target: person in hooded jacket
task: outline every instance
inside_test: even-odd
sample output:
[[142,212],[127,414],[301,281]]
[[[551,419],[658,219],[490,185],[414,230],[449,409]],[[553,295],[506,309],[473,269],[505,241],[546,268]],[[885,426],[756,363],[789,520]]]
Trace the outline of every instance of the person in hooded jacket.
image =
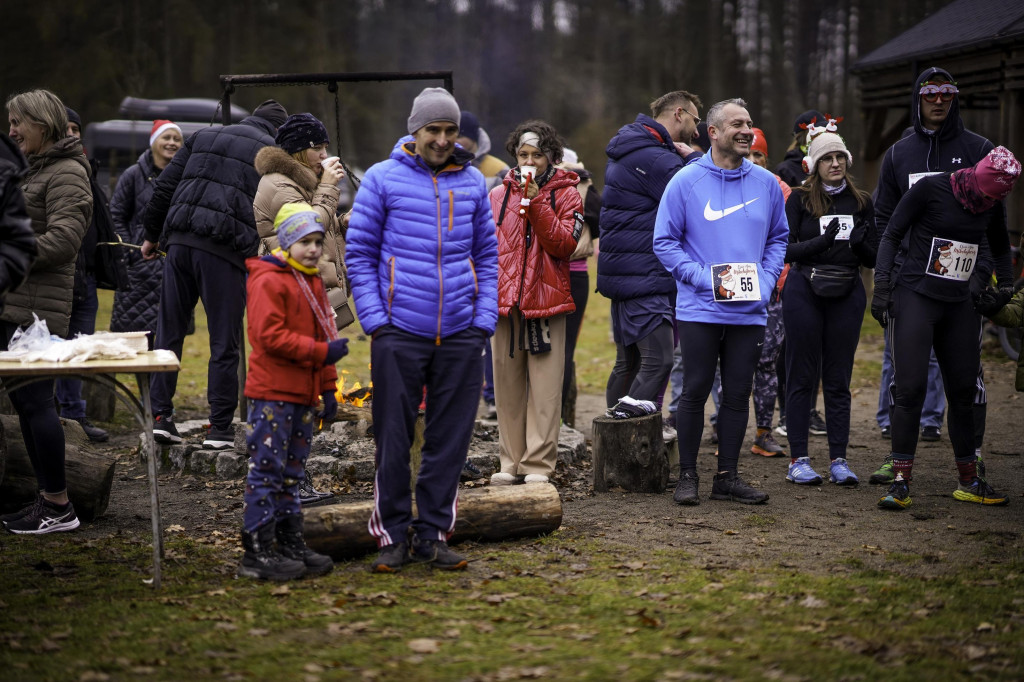
[[[1004,208],[999,203],[1010,193],[1021,172],[1021,165],[1009,150],[998,146],[972,167],[922,177],[905,194],[890,217],[878,251],[871,314],[886,330],[893,356],[892,449],[889,457],[895,474],[887,493],[878,501],[879,508],[899,510],[911,505],[909,487],[917,444],[918,426],[927,383],[928,350],[933,347],[943,376],[949,412],[949,433],[960,483],[952,495],[957,500],[985,505],[1006,505],[1008,497],[989,486],[975,451],[974,399],[980,355],[980,315],[1000,310],[1013,296],[1013,278],[1008,234],[1001,221],[992,218]],[[972,303],[972,280],[985,239],[991,251],[998,290],[977,292],[978,303]],[[896,267],[898,252],[901,265]]]
[[719,455],[710,498],[752,504],[767,502],[768,494],[744,482],[738,475],[738,459],[749,416],[749,402],[753,378],[767,321],[767,306],[782,269],[789,234],[782,192],[774,174],[748,161],[754,134],[750,117],[742,98],[719,102],[707,112],[712,151],[676,174],[666,188],[658,210],[653,243],[654,253],[677,283],[676,314],[683,354],[683,390],[676,416],[680,462],[680,477],[673,498],[678,504],[699,505],[696,461],[703,428],[704,407],[713,383],[716,366],[721,362],[722,399],[718,417]]
[[651,116],[639,114],[634,122],[622,127],[607,145],[606,152],[608,157],[600,218],[600,250],[597,261],[597,290],[611,300],[611,318],[617,357],[606,386],[606,400],[609,417],[625,418],[658,412],[671,368],[674,343],[673,318],[676,284],[660,264],[652,249],[652,236],[659,204],[667,184],[678,171],[702,156],[688,145],[696,139],[701,101],[696,95],[681,90],[668,93],[651,102]]
[[[901,199],[917,181],[928,176],[972,167],[994,148],[993,142],[966,128],[960,115],[958,89],[952,74],[940,68],[931,67],[924,70],[913,82],[910,108],[912,125],[905,130],[902,137],[886,151],[883,157],[877,186],[873,197],[877,234],[884,234],[891,216]],[[934,352],[931,352],[928,385],[920,423],[922,440],[938,440],[946,406],[943,388],[943,381]],[[891,348],[886,335],[877,420],[885,436],[889,436],[893,374]],[[985,428],[987,399],[982,366],[979,361],[975,386],[975,452],[980,458]],[[982,259],[972,277],[972,291],[984,289],[992,272],[992,265],[987,255],[987,247],[982,247]],[[872,484],[887,484],[893,482],[895,474],[891,459],[887,458],[869,479]],[[998,209],[988,214],[995,230],[1006,229],[1006,208],[1000,203]],[[902,254],[898,252],[895,267],[900,267]],[[983,338],[979,330],[979,347]]]
[[0,312],[4,311],[4,300],[8,292],[17,288],[26,278],[36,255],[36,242],[30,219],[26,212],[24,197],[20,185],[28,166],[18,146],[5,134],[0,131]]
[[[143,259],[156,259],[158,242],[166,253],[155,348],[172,350],[180,358],[191,316],[200,298],[209,315],[210,356],[207,395],[210,406],[210,428],[203,442],[204,449],[232,449],[235,437],[232,422],[238,402],[238,371],[245,304],[246,258],[257,255],[259,240],[252,206],[260,178],[253,164],[258,150],[274,144],[274,136],[287,117],[286,109],[274,100],[267,100],[238,124],[204,128],[191,135],[158,180],[144,217]],[[163,444],[181,443],[173,418],[178,372],[165,372],[152,375],[151,390],[155,440]]]
[[[171,121],[161,118],[153,122],[150,138],[150,147],[141,154],[136,162],[120,175],[110,202],[110,209],[116,233],[124,243],[141,246],[144,240],[143,217],[160,175],[183,144],[181,128]],[[163,275],[163,260],[144,260],[137,249],[125,248],[128,265],[129,288],[115,292],[110,325],[111,332],[149,331],[147,339],[150,349],[154,347]]]
[[[32,325],[34,315],[45,321],[51,334],[63,337],[67,334],[71,313],[76,258],[92,215],[93,199],[89,181],[90,167],[78,138],[67,135],[68,118],[65,106],[55,94],[46,90],[35,90],[11,96],[7,101],[11,139],[16,142],[29,164],[22,187],[26,207],[36,239],[38,255],[27,279],[17,290],[8,293],[0,322],[4,350],[18,328]],[[55,407],[55,382],[51,379],[29,384],[9,394],[19,420],[27,451],[41,491],[32,505],[1,519],[9,531],[19,534],[41,534],[76,529],[80,523],[67,493],[64,432]]]
[[809,175],[803,168],[803,160],[807,152],[807,127],[812,124],[823,125],[825,121],[825,115],[816,110],[807,110],[798,116],[794,122],[793,129],[793,137],[786,151],[784,158],[775,168],[775,173],[792,188],[800,187]]
[[582,200],[576,188],[580,178],[576,173],[555,166],[562,161],[564,144],[553,127],[543,121],[531,120],[516,126],[507,140],[506,149],[519,163],[489,195],[498,236],[498,324],[492,340],[495,398],[498,422],[500,470],[491,476],[491,484],[509,485],[522,475],[526,483],[547,482],[556,466],[565,355],[567,315],[575,310],[570,281],[569,261],[584,227]]

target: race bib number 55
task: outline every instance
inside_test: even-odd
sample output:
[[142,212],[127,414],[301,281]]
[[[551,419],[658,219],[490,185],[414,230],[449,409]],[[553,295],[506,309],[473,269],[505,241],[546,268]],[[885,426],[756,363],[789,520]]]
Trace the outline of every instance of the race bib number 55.
[[715,302],[761,301],[761,296],[757,268],[755,263],[725,263],[711,265],[712,277],[712,287]]
[[931,276],[957,281],[969,281],[976,263],[978,255],[978,245],[935,237],[932,241],[929,260],[926,273]]

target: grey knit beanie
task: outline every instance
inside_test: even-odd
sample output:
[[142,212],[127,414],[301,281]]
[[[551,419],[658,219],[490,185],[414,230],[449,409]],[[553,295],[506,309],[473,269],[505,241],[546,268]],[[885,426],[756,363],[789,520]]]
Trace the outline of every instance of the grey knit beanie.
[[459,107],[453,96],[445,88],[436,87],[434,88],[425,88],[414,100],[412,110],[407,122],[407,131],[411,134],[428,124],[435,121],[449,121],[459,125],[461,116]]

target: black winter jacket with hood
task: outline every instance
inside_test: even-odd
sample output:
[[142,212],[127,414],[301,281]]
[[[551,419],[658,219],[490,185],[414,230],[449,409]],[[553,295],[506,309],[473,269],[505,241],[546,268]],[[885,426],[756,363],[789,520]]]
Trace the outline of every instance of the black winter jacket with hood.
[[15,288],[25,280],[36,254],[35,237],[26,209],[20,183],[27,170],[27,164],[17,145],[4,134],[0,132],[0,312],[3,308],[3,300],[7,292]]

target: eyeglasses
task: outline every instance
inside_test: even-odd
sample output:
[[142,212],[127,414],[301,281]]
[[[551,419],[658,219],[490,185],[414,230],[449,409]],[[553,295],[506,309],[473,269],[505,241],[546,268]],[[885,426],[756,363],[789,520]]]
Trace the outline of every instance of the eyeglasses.
[[698,116],[692,113],[681,107],[680,106],[680,111],[687,114],[694,119],[694,125],[699,125],[702,119]]
[[919,91],[920,96],[927,102],[932,103],[939,101],[948,102],[959,92],[957,87],[952,84],[935,85],[933,84],[926,84],[921,87]]

